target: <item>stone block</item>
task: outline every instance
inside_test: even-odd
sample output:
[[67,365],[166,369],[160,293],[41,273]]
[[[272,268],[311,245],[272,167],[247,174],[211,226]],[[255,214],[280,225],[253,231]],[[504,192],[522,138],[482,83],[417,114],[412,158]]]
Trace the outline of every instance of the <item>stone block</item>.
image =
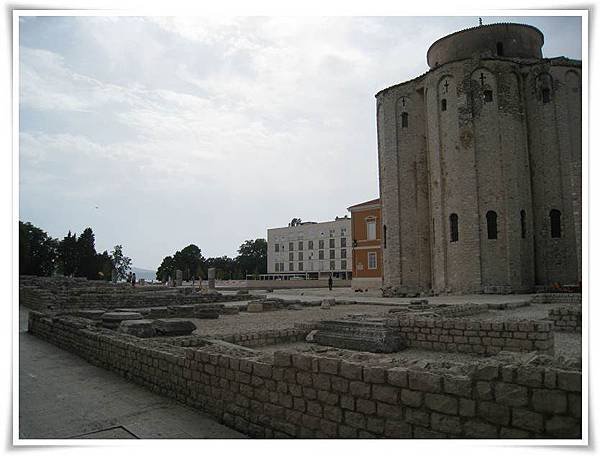
[[474,417],[476,413],[476,403],[474,400],[461,398],[459,400],[459,415],[466,417]]
[[408,377],[410,389],[421,391],[430,392],[441,392],[442,388],[442,380],[441,376],[430,372],[422,371],[408,371]]
[[246,311],[250,313],[259,313],[264,312],[264,306],[262,302],[258,301],[253,301],[249,302],[246,308]]
[[373,399],[378,401],[387,403],[394,404],[398,403],[398,398],[400,390],[399,388],[391,386],[376,384],[372,386],[372,395]]
[[408,406],[417,408],[421,406],[423,402],[423,393],[419,391],[415,391],[408,389],[404,388],[401,389],[400,398],[401,403]]
[[475,398],[482,400],[493,400],[493,394],[492,383],[485,381],[478,381],[475,385]]
[[362,366],[359,364],[346,361],[342,361],[340,364],[340,375],[345,378],[351,380],[362,380]]
[[479,420],[467,420],[464,424],[464,433],[465,437],[476,438],[489,438],[493,439],[498,437],[498,430],[496,426]]
[[566,413],[567,409],[567,396],[564,392],[556,390],[537,389],[533,391],[531,402],[534,410],[544,413],[557,414]]
[[326,358],[320,358],[318,362],[319,362],[319,372],[328,374],[337,375],[338,373],[340,362],[338,359]]
[[366,415],[372,415],[376,413],[376,404],[374,401],[365,399],[358,398],[357,400],[356,398],[356,411],[362,413]]
[[495,386],[495,402],[513,407],[527,406],[528,401],[528,391],[526,387],[510,383],[497,382]]
[[404,387],[408,387],[408,369],[401,367],[389,369],[387,371],[387,382],[395,386]]
[[177,336],[188,335],[192,333],[196,329],[196,325],[190,320],[182,319],[158,319],[153,321],[153,326],[157,335],[162,336]]
[[291,355],[289,352],[281,351],[275,351],[274,354],[274,366],[283,367],[288,367],[292,365]]
[[374,367],[365,366],[363,369],[363,378],[365,382],[374,383],[385,383],[385,376],[386,370],[381,367]]
[[447,395],[430,393],[426,393],[424,399],[425,406],[431,410],[435,411],[449,415],[456,415],[458,412],[458,400],[451,396]]
[[472,393],[472,389],[471,380],[468,376],[449,376],[443,378],[443,389],[445,393],[453,394],[464,397],[471,397]]
[[103,326],[110,329],[117,329],[119,325],[122,321],[133,320],[139,320],[143,319],[142,314],[137,312],[105,312],[101,317]]
[[358,381],[351,381],[349,384],[349,392],[352,396],[357,397],[366,398],[370,398],[371,392],[371,386],[370,384]]
[[418,409],[406,408],[405,418],[406,422],[417,425],[420,425],[426,427],[430,427],[430,414],[424,410]]
[[533,412],[529,410],[514,408],[511,414],[511,423],[513,427],[515,427],[539,433],[543,431],[544,427],[544,422],[542,414]]
[[577,439],[581,438],[581,421],[571,417],[563,416],[553,416],[545,421],[545,433],[548,437],[555,438],[572,438]]
[[121,321],[117,329],[119,332],[132,335],[141,338],[145,338],[154,337],[156,334],[154,327],[152,325],[152,320],[140,319],[142,320],[129,320]]
[[431,428],[436,431],[457,435],[461,434],[462,431],[460,418],[457,416],[450,416],[433,412],[431,415]]
[[477,408],[477,412],[478,416],[492,423],[504,425],[508,425],[510,421],[510,409],[506,406],[502,405],[492,402],[483,401],[478,403]]
[[412,428],[410,424],[404,421],[392,420],[385,420],[384,433],[385,437],[392,438],[412,438]]
[[365,416],[361,413],[354,412],[350,411],[344,411],[344,423],[355,428],[362,429],[366,427],[366,421]]
[[557,374],[557,384],[559,388],[566,391],[577,392],[582,392],[582,380],[581,373],[579,372],[559,371]]

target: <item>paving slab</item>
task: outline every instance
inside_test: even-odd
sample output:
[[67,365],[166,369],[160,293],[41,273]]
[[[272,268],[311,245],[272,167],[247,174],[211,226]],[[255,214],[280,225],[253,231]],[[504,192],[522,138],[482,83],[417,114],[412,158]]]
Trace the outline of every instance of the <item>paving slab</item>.
[[19,435],[21,439],[52,439],[85,438],[111,439],[130,438],[152,439],[163,438],[176,439],[221,438],[246,438],[242,434],[219,423],[208,415],[167,398],[158,395],[111,372],[92,365],[72,354],[58,348],[27,333],[27,309],[20,308],[19,359]]

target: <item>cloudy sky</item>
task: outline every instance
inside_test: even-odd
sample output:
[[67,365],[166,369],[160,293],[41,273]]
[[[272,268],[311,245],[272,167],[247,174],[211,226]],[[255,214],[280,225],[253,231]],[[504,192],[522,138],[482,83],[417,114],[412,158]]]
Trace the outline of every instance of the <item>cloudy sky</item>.
[[[155,269],[163,257],[193,242],[208,256],[234,255],[243,240],[266,236],[267,228],[285,226],[293,217],[320,222],[346,214],[346,207],[378,196],[377,161],[374,94],[385,87],[418,76],[427,70],[425,55],[430,44],[441,36],[477,24],[477,17],[202,18],[184,17],[24,17],[20,18],[20,221],[30,221],[60,239],[69,231],[80,233],[87,225],[94,229],[98,252],[120,243],[136,267]],[[484,23],[511,21],[533,24],[545,34],[544,55],[581,59],[581,19],[577,17],[483,17]]]

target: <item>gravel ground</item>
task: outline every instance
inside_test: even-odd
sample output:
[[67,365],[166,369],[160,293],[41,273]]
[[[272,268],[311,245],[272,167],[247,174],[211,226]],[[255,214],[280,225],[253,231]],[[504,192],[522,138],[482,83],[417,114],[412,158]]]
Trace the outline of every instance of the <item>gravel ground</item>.
[[208,319],[193,319],[198,329],[193,333],[202,336],[227,334],[292,328],[296,322],[306,322],[340,318],[352,313],[360,313],[372,315],[380,314],[389,310],[389,306],[361,305],[339,305],[326,310],[319,307],[306,307],[301,310],[285,310],[257,313],[242,312],[236,315],[223,315],[214,320]]
[[[242,312],[237,315],[225,315],[216,320],[204,319],[193,319],[198,328],[194,333],[203,336],[215,336],[227,334],[291,328],[296,322],[306,322],[340,318],[350,314],[366,314],[374,316],[386,315],[389,310],[390,306],[362,305],[339,305],[327,310],[316,307],[307,307],[301,310],[283,310],[259,313],[252,313]],[[410,362],[420,360],[425,360],[433,362],[445,361],[452,362],[468,362],[482,358],[479,356],[460,353],[450,353],[429,351],[415,348],[411,348],[396,354],[365,354],[357,352],[347,352],[354,356],[365,357],[378,363],[385,362]],[[472,318],[489,321],[494,321],[518,319],[542,319],[546,318],[550,309],[561,305],[537,304],[510,310],[489,310],[467,318]],[[574,357],[582,356],[582,339],[580,333],[566,333],[556,332],[555,337],[555,356]],[[286,348],[303,350],[324,349],[313,344],[301,343],[295,343],[259,348],[266,353],[270,353],[278,349]]]

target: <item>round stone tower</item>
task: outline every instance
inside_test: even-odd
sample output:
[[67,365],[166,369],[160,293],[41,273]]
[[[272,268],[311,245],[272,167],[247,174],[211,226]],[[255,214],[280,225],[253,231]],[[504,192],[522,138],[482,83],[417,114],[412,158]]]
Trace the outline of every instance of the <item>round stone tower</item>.
[[469,293],[488,292],[501,293],[531,291],[536,284],[575,283],[580,280],[581,122],[580,62],[566,59],[542,59],[543,34],[534,27],[518,24],[492,24],[460,31],[439,39],[429,49],[427,55],[430,71],[416,79],[390,87],[376,94],[382,215],[387,237],[384,241],[384,286],[393,287],[400,292]]

